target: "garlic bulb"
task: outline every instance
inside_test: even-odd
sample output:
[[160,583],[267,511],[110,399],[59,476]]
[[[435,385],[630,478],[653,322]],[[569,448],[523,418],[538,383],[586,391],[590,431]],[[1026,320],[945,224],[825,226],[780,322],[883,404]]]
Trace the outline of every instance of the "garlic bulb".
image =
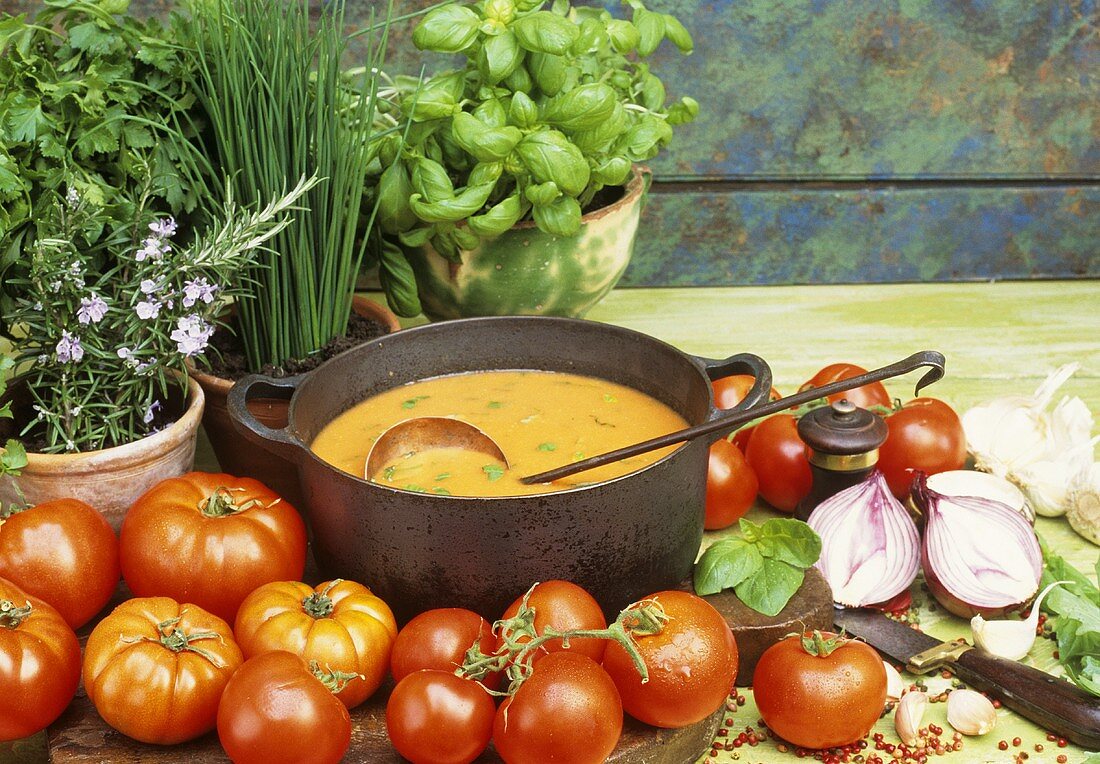
[[1056,516],[1064,514],[1068,508],[1070,487],[1074,479],[1093,462],[1093,447],[1100,438],[1090,439],[1093,422],[1092,413],[1079,397],[1063,398],[1051,411],[1047,411],[1055,393],[1080,366],[1075,363],[1062,366],[1047,377],[1032,396],[1012,396],[1000,397],[971,408],[961,418],[969,449],[979,469],[1010,480],[1024,491],[1032,507],[1039,515]]
[[1076,532],[1093,543],[1100,545],[1100,462],[1095,462],[1079,474],[1071,487],[1068,503],[1067,519]]
[[1027,619],[1019,620],[1002,619],[986,621],[980,613],[971,618],[971,627],[975,644],[980,648],[995,655],[1012,660],[1020,660],[1028,654],[1035,640],[1041,603],[1045,597],[1055,586],[1071,582],[1059,581],[1050,584],[1041,592],[1031,606],[1031,613]]

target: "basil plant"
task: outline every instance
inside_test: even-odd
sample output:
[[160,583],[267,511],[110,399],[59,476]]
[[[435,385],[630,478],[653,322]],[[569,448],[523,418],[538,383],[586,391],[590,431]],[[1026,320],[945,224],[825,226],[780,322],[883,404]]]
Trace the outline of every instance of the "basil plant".
[[380,277],[392,307],[403,316],[419,312],[414,276],[398,245],[418,247],[428,244],[446,258],[459,262],[461,251],[476,248],[482,239],[498,236],[522,220],[532,219],[541,231],[567,237],[579,231],[582,215],[601,188],[625,184],[634,163],[652,159],[671,139],[674,125],[694,120],[699,105],[687,96],[668,104],[664,85],[644,61],[666,38],[687,55],[693,46],[690,34],[675,17],[646,9],[639,0],[628,0],[631,20],[616,18],[603,8],[571,7],[568,0],[556,0],[545,10],[543,0],[483,0],[475,3],[443,5],[426,14],[412,33],[418,49],[464,56],[465,66],[426,78],[395,77],[394,111],[407,126],[384,137],[380,146],[377,221],[388,242],[381,250]]

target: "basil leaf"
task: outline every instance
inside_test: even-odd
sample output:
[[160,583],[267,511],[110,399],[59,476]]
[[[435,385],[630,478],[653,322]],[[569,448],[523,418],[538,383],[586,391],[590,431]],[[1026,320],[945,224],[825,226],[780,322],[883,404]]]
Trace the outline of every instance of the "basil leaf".
[[486,99],[474,109],[473,114],[478,120],[487,126],[495,128],[504,127],[507,123],[507,113],[501,100],[495,97]]
[[[546,96],[553,96],[560,92],[565,82],[566,77],[565,64],[564,60],[559,56],[549,54],[533,53],[528,58],[528,68],[530,72],[530,76]],[[516,92],[529,90],[529,88],[517,89]]]
[[753,544],[737,538],[717,542],[709,547],[703,554],[694,569],[694,590],[700,596],[714,594],[728,588],[733,588],[755,574],[762,568],[764,560]]
[[597,18],[587,18],[580,24],[577,38],[570,47],[570,51],[573,55],[582,56],[598,49],[605,38],[604,31],[604,26]]
[[539,11],[517,19],[511,26],[520,45],[528,51],[562,55],[567,52],[580,35],[576,25],[567,19],[547,11]]
[[516,4],[511,0],[487,0],[484,7],[484,13],[486,18],[498,21],[504,24],[508,24],[514,19],[516,10]]
[[417,291],[415,276],[411,266],[401,249],[390,241],[384,241],[380,249],[379,268],[379,279],[390,307],[398,316],[411,317],[421,314],[422,310]]
[[512,92],[530,92],[534,87],[534,83],[525,66],[517,66],[513,72],[504,80],[503,84]]
[[477,37],[480,19],[471,9],[453,4],[439,7],[427,13],[413,31],[413,42],[420,50],[429,50],[437,52],[456,53],[469,47]]
[[693,41],[690,34],[680,21],[670,14],[663,14],[664,28],[664,34],[683,54],[688,55],[693,52]]
[[524,192],[526,197],[533,205],[542,206],[548,205],[552,203],[561,195],[561,191],[553,181],[548,181],[544,183],[529,185]]
[[574,132],[571,136],[572,142],[585,153],[589,155],[601,153],[608,149],[615,140],[621,136],[626,126],[626,111],[620,103],[616,102],[610,116],[592,129]]
[[582,213],[579,204],[575,198],[563,195],[550,204],[542,206],[534,206],[531,212],[538,227],[545,232],[558,236],[567,237],[575,235],[580,229]]
[[424,199],[431,202],[454,198],[454,190],[453,185],[447,172],[441,164],[425,157],[421,157],[416,160],[412,173],[412,184],[414,189]]
[[774,616],[780,613],[804,582],[804,571],[779,560],[763,558],[760,569],[753,575],[747,578],[735,587],[735,593],[745,605],[767,616]]
[[662,119],[646,115],[627,131],[616,145],[620,152],[633,161],[644,161],[655,156],[660,147],[668,143],[672,136],[672,128]]
[[613,19],[607,23],[607,31],[612,47],[618,52],[624,54],[631,52],[637,47],[640,37],[638,30],[632,23],[619,19]]
[[694,99],[686,96],[681,98],[678,102],[669,107],[667,114],[667,122],[671,125],[677,125],[692,122],[699,115],[699,103]]
[[378,194],[378,221],[384,232],[393,234],[414,227],[417,219],[408,202],[413,190],[407,169],[403,161],[397,160],[384,171],[379,179]]
[[467,185],[480,185],[484,183],[494,184],[501,176],[503,172],[503,162],[494,161],[492,162],[481,162],[474,167],[469,176],[467,181]]
[[652,111],[658,111],[663,107],[666,97],[666,92],[663,84],[660,79],[651,74],[646,74],[642,79],[642,86],[641,95],[642,105]]
[[496,84],[509,76],[523,60],[524,52],[519,45],[515,34],[506,30],[502,34],[487,38],[479,53],[478,64],[479,71],[484,79],[491,84]]
[[578,196],[589,183],[590,170],[582,152],[566,138],[564,134],[555,130],[546,130],[526,136],[515,149],[537,182],[554,181],[567,195]]
[[453,232],[454,238],[457,245],[461,250],[468,251],[477,249],[480,245],[481,241],[477,233],[466,226],[456,226]]
[[398,234],[398,238],[402,245],[412,248],[422,247],[427,244],[432,234],[432,228],[420,227],[422,228],[415,228],[409,231],[402,232]]
[[601,83],[593,83],[584,85],[550,99],[544,108],[542,114],[544,120],[567,131],[586,130],[595,128],[610,117],[618,103],[617,95],[613,89]]
[[[465,82],[461,72],[448,72],[434,76],[420,87],[419,92],[408,93],[402,101],[402,109],[418,122],[448,117],[452,114],[463,97]],[[422,136],[410,135],[409,142],[415,145]]]
[[804,522],[791,518],[773,518],[766,521],[760,526],[757,546],[762,556],[785,562],[801,568],[808,568],[818,561],[821,551],[821,541],[817,533]]
[[592,170],[592,180],[606,186],[616,186],[625,183],[630,174],[632,163],[623,157],[611,157]]
[[520,128],[529,128],[538,123],[538,108],[528,95],[522,92],[518,92],[513,95],[508,111],[508,120]]
[[456,222],[465,218],[478,211],[485,203],[495,183],[486,183],[474,186],[468,186],[452,198],[432,202],[424,201],[419,193],[414,193],[410,198],[410,204],[413,210],[421,220],[432,223],[449,222]]
[[467,222],[471,230],[479,236],[486,238],[498,236],[513,227],[525,211],[517,192],[507,197],[492,207],[483,214],[470,217]]
[[638,54],[643,57],[649,56],[657,49],[665,34],[665,22],[662,14],[650,11],[640,7],[634,10],[633,23],[639,34],[639,41],[637,47]]
[[516,146],[524,136],[518,128],[510,126],[498,128],[490,128],[470,114],[463,112],[455,114],[452,123],[452,137],[463,149],[482,162],[492,162],[504,159]]

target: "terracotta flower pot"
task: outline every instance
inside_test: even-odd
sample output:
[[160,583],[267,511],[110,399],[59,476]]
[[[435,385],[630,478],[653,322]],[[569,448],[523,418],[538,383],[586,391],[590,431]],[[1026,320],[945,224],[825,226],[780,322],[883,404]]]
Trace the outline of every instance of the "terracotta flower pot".
[[[187,408],[181,417],[165,429],[128,444],[100,450],[67,454],[28,453],[28,464],[17,479],[19,487],[30,504],[37,504],[60,498],[77,498],[100,511],[117,533],[128,509],[136,499],[162,480],[192,471],[198,431],[206,398],[200,385],[190,383]],[[10,476],[0,479],[0,502],[16,501],[18,496]]]
[[497,237],[483,241],[478,248],[461,252],[461,263],[452,263],[429,246],[407,250],[424,313],[434,320],[503,315],[541,315],[581,318],[617,284],[630,261],[650,174],[648,168],[635,166],[619,200],[584,215],[579,232],[566,238],[543,232],[530,221],[522,222]]
[[[260,481],[298,508],[304,507],[297,479],[296,467],[288,461],[265,450],[257,448],[237,432],[228,414],[226,398],[235,381],[217,376],[190,366],[189,374],[202,388],[206,396],[206,407],[202,423],[220,466],[224,472],[237,476],[251,477]],[[249,401],[249,409],[254,416],[270,428],[286,427],[288,401],[262,398]],[[361,317],[374,320],[386,328],[387,333],[397,331],[401,328],[396,316],[385,307],[361,295],[354,295],[351,309]]]

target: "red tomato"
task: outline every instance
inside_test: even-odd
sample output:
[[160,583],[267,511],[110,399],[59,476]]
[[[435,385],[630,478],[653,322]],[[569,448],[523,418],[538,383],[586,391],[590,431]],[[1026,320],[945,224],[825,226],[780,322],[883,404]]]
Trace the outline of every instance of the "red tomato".
[[605,761],[617,745],[623,725],[623,707],[614,683],[601,667],[585,655],[572,651],[560,651],[546,656],[535,664],[533,673],[514,694],[503,702],[496,713],[493,729],[493,742],[497,752],[507,764],[544,764],[551,761],[560,764],[597,764]]
[[797,433],[797,420],[791,414],[777,414],[762,421],[756,427],[745,454],[746,460],[758,478],[759,495],[772,506],[784,512],[793,512],[800,501],[809,494],[813,482],[805,445]]
[[[886,696],[886,676],[882,661],[873,648],[855,640],[843,640],[830,652],[823,650],[817,655],[807,652],[799,636],[794,635],[774,644],[763,653],[754,671],[753,684],[755,700],[761,716],[769,729],[792,744],[812,749],[821,749],[847,745],[866,736],[882,713]],[[823,639],[833,639],[836,635],[825,633]]]
[[907,403],[900,409],[886,417],[888,432],[887,441],[880,447],[878,467],[883,473],[893,493],[899,498],[904,498],[909,492],[914,470],[920,470],[930,475],[945,471],[961,469],[966,461],[966,438],[960,419],[951,407],[942,401],[931,398],[917,398]]
[[55,609],[43,601],[24,592],[11,582],[0,577],[0,702],[0,741],[10,741],[30,736],[45,728],[58,717],[74,697],[80,677],[81,660],[79,643],[72,629]]
[[76,499],[58,499],[20,511],[0,522],[0,574],[27,592],[50,603],[73,629],[79,628],[102,610],[116,590],[120,575],[118,538],[104,517],[89,505]]
[[133,598],[118,606],[94,628],[86,644],[83,671],[84,686],[89,699],[106,723],[124,734],[142,742],[169,745],[189,740],[214,729],[219,701],[227,682],[244,660],[227,623],[194,605],[178,603],[167,597]]
[[278,650],[289,651],[330,671],[339,671],[354,676],[336,696],[349,708],[354,708],[372,695],[382,682],[389,667],[391,649],[398,632],[395,619],[386,603],[372,593],[369,588],[355,582],[338,579],[314,587],[298,582],[272,582],[259,587],[247,597],[238,610],[234,632],[245,657]]
[[[827,400],[831,403],[844,399],[863,408],[870,408],[874,406],[890,407],[892,401],[886,389],[881,382],[875,382],[847,391],[827,396]],[[827,384],[855,377],[868,372],[862,367],[847,363],[835,363],[823,368],[799,388],[799,392],[815,387],[821,387]]]
[[275,764],[279,762],[309,762],[313,764],[335,764],[341,761],[350,744],[352,725],[347,709],[313,673],[301,657],[280,650],[252,657],[239,668],[226,686],[217,709],[217,729],[220,742],[234,764]]
[[415,671],[400,680],[390,695],[386,709],[387,732],[394,747],[402,756],[415,764],[468,764],[476,759],[486,748],[492,735],[496,706],[491,696],[474,681],[458,677],[449,671],[427,669]]
[[746,513],[756,499],[759,484],[756,475],[737,446],[723,438],[711,445],[709,455],[704,528],[710,530],[726,528]]
[[[731,375],[711,382],[716,406],[721,409],[732,409],[743,400],[750,390],[756,378],[749,375]],[[755,426],[747,425],[738,429],[734,435],[732,441],[744,453]],[[769,397],[770,401],[778,400],[783,396],[772,386]]]
[[[495,652],[498,642],[490,624],[478,614],[464,608],[441,608],[427,611],[413,618],[398,634],[391,653],[390,666],[395,681],[399,682],[406,676],[424,668],[452,672],[462,664],[467,650],[476,642],[483,654],[490,655]],[[500,673],[492,673],[481,681],[492,690],[500,686]]]
[[306,540],[304,524],[294,508],[256,480],[228,475],[195,472],[163,481],[137,499],[126,515],[121,531],[121,568],[124,579],[136,596],[165,596],[195,604],[232,623],[241,602],[256,588],[268,582],[300,579],[304,571]]
[[710,604],[696,595],[680,591],[663,591],[646,598],[660,603],[669,619],[659,634],[634,637],[649,674],[645,684],[626,650],[618,642],[609,642],[603,664],[619,691],[625,711],[642,722],[660,727],[677,728],[693,724],[707,717],[724,703],[735,682],[738,666],[738,652],[731,630],[722,615]]
[[[536,584],[528,599],[528,606],[535,610],[534,628],[540,636],[548,626],[560,631],[578,629],[605,629],[607,624],[601,608],[592,596],[582,588],[571,582],[556,580]],[[602,639],[581,638],[569,640],[568,650],[585,655],[597,662],[603,658],[606,642]],[[548,653],[565,650],[561,639],[552,639],[543,644],[533,656],[533,661],[537,661]],[[501,619],[510,619],[518,613],[522,600],[521,596],[508,607]],[[519,643],[527,642],[527,638],[520,638]]]

